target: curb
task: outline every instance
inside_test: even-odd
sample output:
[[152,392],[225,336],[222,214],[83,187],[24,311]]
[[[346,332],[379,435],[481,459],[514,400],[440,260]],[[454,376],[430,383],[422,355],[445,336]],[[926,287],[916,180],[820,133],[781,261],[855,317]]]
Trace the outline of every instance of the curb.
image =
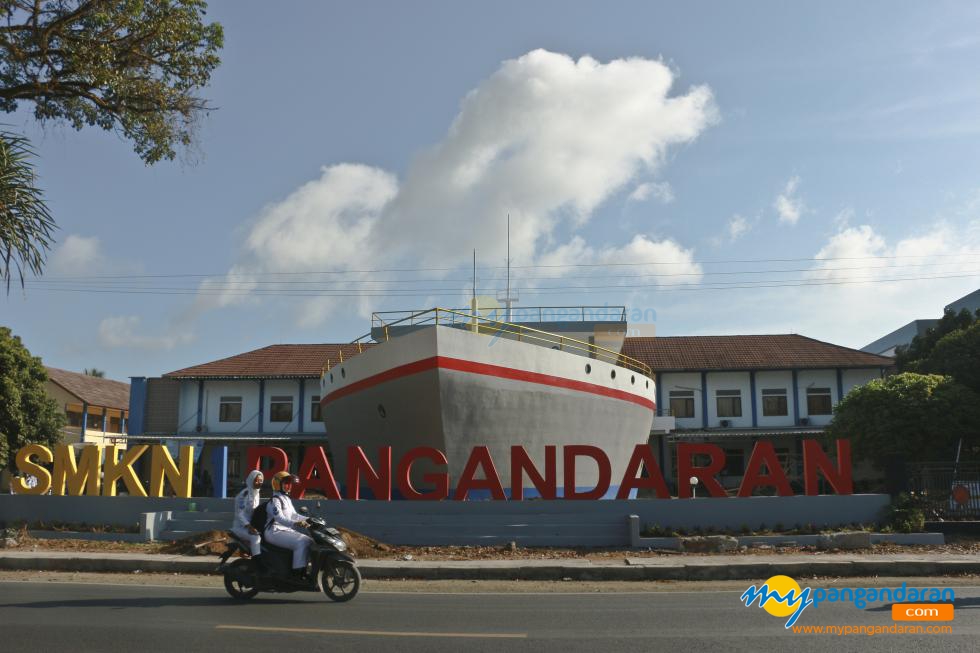
[[[461,563],[428,566],[417,563],[392,564],[388,562],[368,560],[359,565],[363,578],[376,580],[385,579],[439,580],[620,581],[671,580],[758,580],[781,574],[793,577],[835,576],[842,577],[865,576],[887,576],[906,577],[957,574],[980,574],[980,561],[864,560],[798,562],[789,560],[785,563],[755,562],[724,564],[697,563],[666,565],[633,563],[626,565],[540,565],[491,566]],[[67,557],[53,558],[0,555],[0,570],[35,571],[115,572],[128,573],[153,572],[213,575],[217,564],[215,559],[147,558],[136,559],[114,558]]]

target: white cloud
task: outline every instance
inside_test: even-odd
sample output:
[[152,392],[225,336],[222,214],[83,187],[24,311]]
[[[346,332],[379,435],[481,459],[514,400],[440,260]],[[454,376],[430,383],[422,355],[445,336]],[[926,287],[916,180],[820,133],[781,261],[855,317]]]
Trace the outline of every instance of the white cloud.
[[[758,288],[738,291],[718,310],[737,305],[738,310],[727,311],[725,324],[707,323],[702,333],[797,333],[858,349],[915,319],[941,317],[943,306],[976,289],[980,265],[980,219],[958,227],[942,221],[923,226],[919,232],[890,240],[869,225],[846,227],[830,236],[815,253],[817,260],[806,273],[791,272],[766,274],[766,281],[747,276],[746,283],[760,283]],[[723,300],[722,293],[699,292],[680,298],[671,309],[673,319],[701,319],[705,304],[715,299]],[[786,287],[764,287],[785,282]],[[788,263],[789,268],[802,267]]]
[[156,336],[147,336],[138,334],[142,319],[138,316],[130,315],[128,316],[115,316],[104,318],[100,323],[98,329],[99,338],[102,345],[108,348],[128,348],[146,350],[168,350],[191,341],[193,337],[189,332],[181,331],[176,333]]
[[664,204],[668,204],[673,202],[675,198],[671,185],[667,182],[646,182],[637,186],[631,193],[628,198],[631,201],[644,201],[652,196]]
[[587,221],[596,207],[641,174],[648,176],[662,167],[669,146],[693,141],[716,117],[712,94],[706,86],[693,87],[685,94],[669,96],[675,75],[663,62],[637,58],[613,60],[605,65],[588,56],[576,60],[562,54],[536,50],[508,62],[467,95],[445,139],[418,157],[407,173],[402,188],[381,219],[390,246],[421,263],[461,264],[475,242],[488,257],[501,258],[506,247],[501,236],[506,214],[512,214],[513,256],[528,262],[548,247],[555,230],[563,221],[575,228]]
[[728,233],[731,242],[735,242],[751,230],[752,224],[749,220],[739,214],[735,214],[728,222]]
[[[402,182],[383,170],[349,163],[325,167],[321,176],[262,210],[249,231],[239,262],[225,277],[202,283],[197,307],[225,306],[243,301],[259,290],[258,275],[287,272],[345,271],[344,280],[359,280],[352,270],[382,267],[451,267],[466,264],[475,245],[483,260],[503,259],[506,249],[505,220],[511,214],[512,258],[526,264],[576,255],[598,260],[603,257],[630,256],[637,260],[676,255],[677,244],[637,236],[625,246],[590,246],[575,235],[601,203],[643,177],[656,176],[672,146],[691,142],[717,118],[712,93],[706,86],[694,86],[685,93],[670,95],[675,75],[663,62],[636,58],[601,63],[588,56],[575,60],[563,54],[537,50],[507,62],[466,96],[444,139],[419,155],[410,165]],[[320,298],[304,301],[298,318],[304,327],[320,324],[342,300],[345,312],[365,312],[370,298],[361,297],[353,307],[350,299]],[[646,182],[632,192],[667,203],[674,198],[669,183]],[[276,285],[267,283],[260,288],[274,291]]]
[[803,201],[795,195],[797,191],[801,180],[799,176],[794,176],[789,179],[784,188],[782,193],[778,195],[774,203],[774,207],[778,214],[780,222],[791,224],[796,224],[799,220],[804,209]]
[[[197,308],[228,306],[256,300],[260,280],[288,280],[293,272],[328,272],[376,267],[378,248],[375,239],[383,236],[373,232],[382,209],[397,193],[397,180],[387,172],[369,166],[350,164],[341,164],[323,168],[320,178],[303,185],[283,200],[269,205],[260,212],[247,237],[241,259],[223,278],[209,279],[201,284]],[[303,303],[299,317],[302,326],[319,324],[339,300],[350,304],[350,300],[331,297],[315,297]],[[318,278],[328,286],[338,278],[328,274]],[[274,291],[282,286],[266,283],[262,288]]]
[[71,234],[52,252],[46,267],[46,273],[53,276],[78,276],[95,272],[99,270],[104,259],[99,238],[94,236],[88,237]]
[[[694,253],[692,249],[687,249],[670,239],[655,241],[643,235],[636,235],[629,243],[620,247],[610,246],[592,247],[582,238],[577,236],[567,243],[553,249],[539,259],[538,265],[556,267],[544,268],[535,274],[547,274],[547,270],[551,269],[554,276],[558,277],[566,273],[560,266],[575,265],[612,264],[650,262],[646,265],[630,265],[629,274],[642,275],[684,275],[684,281],[698,281],[702,272],[700,265],[694,261]],[[676,283],[676,279],[664,276],[652,277],[651,283],[662,285]]]

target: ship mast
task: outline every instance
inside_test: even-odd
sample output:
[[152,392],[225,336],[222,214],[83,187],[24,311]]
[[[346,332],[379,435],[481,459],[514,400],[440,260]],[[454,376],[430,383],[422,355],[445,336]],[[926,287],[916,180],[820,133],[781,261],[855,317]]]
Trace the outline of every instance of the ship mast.
[[507,219],[507,248],[506,271],[506,290],[503,298],[498,290],[497,297],[498,301],[502,301],[505,306],[505,322],[511,322],[512,316],[512,304],[519,299],[511,294],[510,270],[512,260],[510,254],[510,216],[508,212]]

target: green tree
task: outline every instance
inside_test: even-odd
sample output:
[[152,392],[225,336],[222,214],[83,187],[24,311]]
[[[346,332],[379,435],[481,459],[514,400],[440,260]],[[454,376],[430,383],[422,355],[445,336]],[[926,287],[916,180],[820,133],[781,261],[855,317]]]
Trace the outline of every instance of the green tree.
[[32,356],[18,337],[13,335],[9,328],[0,327],[0,468],[11,466],[17,450],[29,443],[51,445],[61,441],[61,431],[66,421],[64,413],[55,401],[47,396],[45,389],[47,374],[39,358]]
[[963,438],[965,453],[980,443],[980,395],[949,377],[906,372],[871,382],[850,391],[834,410],[833,420],[825,431],[829,439],[850,438],[855,457],[870,461],[881,468],[890,457],[897,456],[909,461],[949,460],[953,458],[959,439]]
[[11,265],[15,269],[22,282],[26,274],[41,274],[45,252],[50,246],[55,224],[43,199],[42,191],[35,185],[35,173],[29,159],[33,154],[26,139],[10,132],[0,132],[0,280],[5,280],[9,291]]
[[[13,112],[24,102],[33,104],[33,117],[41,122],[58,121],[79,129],[89,125],[112,131],[131,141],[137,154],[148,164],[175,157],[178,150],[193,144],[196,123],[211,107],[196,93],[207,85],[220,60],[217,54],[224,42],[220,24],[205,22],[206,4],[203,0],[0,0],[0,111]],[[24,273],[39,273],[49,244],[53,222],[38,219],[42,205],[33,211],[16,212],[5,209],[0,213],[0,255],[4,256],[0,279],[10,280],[11,264],[23,280]],[[6,147],[23,152],[23,139],[5,133]],[[20,179],[30,163],[21,158]],[[1,175],[0,186],[9,183]]]
[[930,328],[921,336],[915,336],[909,345],[899,347],[896,352],[896,364],[898,371],[903,372],[907,371],[923,373],[928,371],[921,368],[923,361],[929,357],[939,340],[951,333],[968,327],[980,318],[980,310],[975,315],[963,308],[959,313],[947,310],[937,324]]
[[89,376],[97,378],[104,378],[105,372],[96,368],[86,368],[83,370],[83,374]]
[[980,321],[976,321],[969,327],[951,332],[939,339],[927,358],[918,362],[917,366],[921,371],[926,373],[947,375],[952,377],[958,382],[970,388],[975,392],[980,393]]

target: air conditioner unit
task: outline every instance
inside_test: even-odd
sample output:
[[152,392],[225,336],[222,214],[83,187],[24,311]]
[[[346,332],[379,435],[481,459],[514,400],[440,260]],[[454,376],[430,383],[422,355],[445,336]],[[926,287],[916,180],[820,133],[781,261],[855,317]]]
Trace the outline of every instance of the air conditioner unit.
[[799,420],[800,425],[805,426],[809,424],[809,419],[805,417]]
[[731,426],[731,421],[726,419],[720,421],[721,427],[722,427],[726,428]]

